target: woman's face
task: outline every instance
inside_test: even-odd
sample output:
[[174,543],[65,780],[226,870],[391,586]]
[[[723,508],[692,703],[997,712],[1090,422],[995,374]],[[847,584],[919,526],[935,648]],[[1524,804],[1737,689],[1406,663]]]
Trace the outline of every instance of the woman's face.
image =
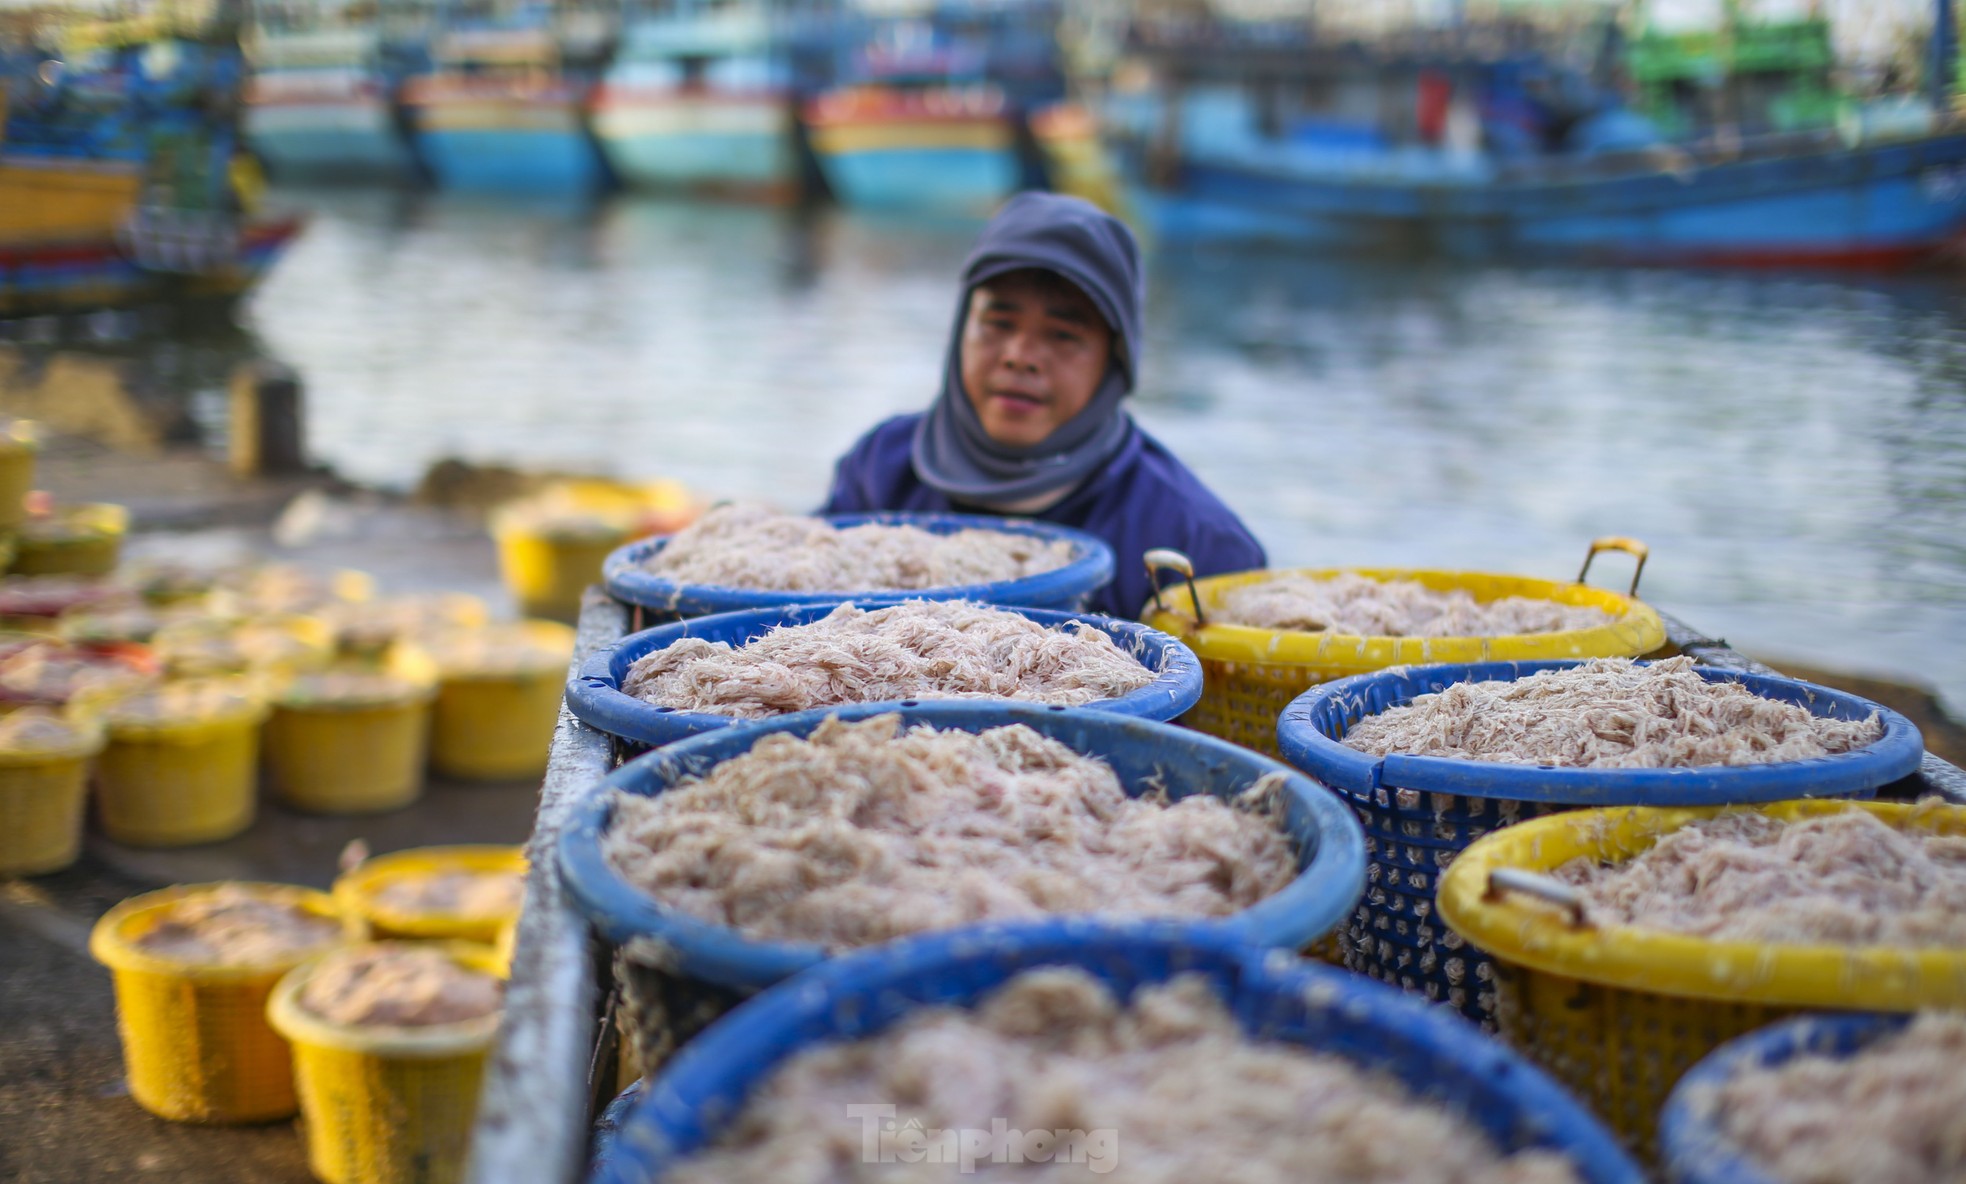
[[1089,404],[1107,371],[1113,334],[1092,301],[1074,285],[1053,273],[1020,269],[972,288],[961,339],[960,370],[964,390],[988,436],[999,445],[1024,448],[1037,446]]

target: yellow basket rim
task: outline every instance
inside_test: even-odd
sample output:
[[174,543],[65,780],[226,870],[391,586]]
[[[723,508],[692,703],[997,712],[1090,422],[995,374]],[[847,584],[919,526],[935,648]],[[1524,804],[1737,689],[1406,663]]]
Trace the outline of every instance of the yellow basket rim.
[[336,879],[331,892],[345,915],[363,917],[392,931],[422,937],[439,937],[467,926],[505,926],[517,918],[518,912],[489,916],[407,911],[390,907],[376,899],[376,890],[393,881],[443,871],[516,871],[523,877],[530,868],[522,845],[462,844],[413,848],[373,857]]
[[[297,905],[316,915],[343,923],[344,919],[330,894],[296,885],[249,881],[223,881],[175,886],[131,897],[110,908],[96,923],[90,934],[90,952],[98,962],[112,970],[145,973],[207,983],[232,983],[275,978],[319,955],[318,950],[271,962],[247,964],[219,964],[191,962],[154,956],[136,945],[130,929],[183,899],[223,887],[239,888],[271,900]],[[329,948],[339,948],[346,940],[339,936]]]
[[1554,600],[1556,591],[1569,591],[1575,603],[1600,609],[1619,618],[1609,625],[1545,633],[1431,638],[1276,630],[1212,622],[1197,628],[1192,613],[1182,611],[1187,591],[1177,582],[1164,587],[1161,601],[1171,607],[1158,610],[1151,599],[1141,608],[1140,620],[1180,638],[1202,658],[1256,664],[1355,665],[1366,668],[1400,664],[1453,663],[1549,658],[1584,652],[1646,654],[1667,641],[1663,622],[1654,608],[1638,599],[1585,584],[1498,573],[1422,568],[1335,567],[1266,569],[1205,577],[1195,581],[1206,611],[1217,607],[1223,591],[1292,575],[1324,580],[1348,573],[1382,581],[1406,579],[1454,587],[1502,580],[1517,587],[1503,595],[1529,595]]
[[[565,623],[537,618],[524,618],[516,621],[493,621],[481,626],[464,628],[448,632],[467,634],[480,631],[491,632],[512,631],[540,639],[543,644],[539,661],[502,669],[475,667],[445,662],[441,644],[446,635],[437,635],[422,646],[444,682],[484,682],[529,681],[543,676],[564,677],[571,662],[577,639],[577,631]],[[564,655],[549,658],[543,653],[544,644],[564,648]]]
[[34,538],[33,529],[38,523],[31,517],[17,529],[16,541],[45,549],[98,544],[106,540],[120,539],[128,533],[129,513],[127,506],[106,502],[80,502],[57,506],[50,516],[78,523],[74,528],[78,533],[78,537],[56,538]]
[[487,1049],[496,1035],[505,1007],[484,1016],[451,1024],[412,1027],[388,1025],[353,1025],[337,1023],[310,1013],[299,1004],[299,993],[332,956],[375,946],[441,950],[459,965],[506,980],[506,963],[491,945],[459,941],[433,942],[387,941],[350,944],[315,956],[286,972],[270,993],[267,1005],[267,1020],[277,1033],[293,1043],[395,1059],[432,1059],[465,1055]]
[[30,768],[64,762],[85,761],[100,753],[107,745],[108,739],[105,728],[96,719],[72,716],[61,721],[77,731],[77,740],[71,744],[40,749],[16,750],[0,748],[0,768]]
[[366,672],[392,677],[403,685],[396,693],[386,696],[345,701],[320,700],[295,697],[294,689],[302,677],[335,673],[334,667],[306,672],[285,683],[271,698],[277,710],[301,714],[349,714],[370,711],[391,710],[428,704],[436,696],[439,684],[434,665],[422,651],[413,646],[399,645],[393,648],[389,661],[380,669]]
[[111,741],[175,741],[191,743],[204,739],[205,734],[235,729],[242,725],[257,726],[270,714],[270,704],[249,684],[240,685],[241,699],[227,708],[190,718],[172,718],[118,719],[117,710],[126,700],[173,685],[184,686],[207,682],[238,683],[238,678],[213,677],[205,679],[187,679],[144,688],[138,692],[109,699],[96,711]]
[[[1631,838],[1652,841],[1691,822],[1733,810],[1750,810],[1788,821],[1863,809],[1893,826],[1933,818],[1941,830],[1966,835],[1966,808],[1930,802],[1906,803],[1814,799],[1745,806],[1670,808],[1624,807],[1568,812],[1519,823],[1479,839],[1454,860],[1438,885],[1438,909],[1443,920],[1463,938],[1502,961],[1595,984],[1671,996],[1783,1006],[1900,1010],[1966,1004],[1966,949],[1781,944],[1723,941],[1627,926],[1580,931],[1554,908],[1512,897],[1497,902],[1485,899],[1489,872],[1503,867],[1546,872],[1579,854],[1603,850],[1615,829],[1629,826]],[[1581,842],[1551,842],[1558,834]]]

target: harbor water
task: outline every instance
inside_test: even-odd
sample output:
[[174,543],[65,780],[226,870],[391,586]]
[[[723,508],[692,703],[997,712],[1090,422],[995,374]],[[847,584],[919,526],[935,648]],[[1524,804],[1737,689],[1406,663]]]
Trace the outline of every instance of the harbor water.
[[[1482,267],[1180,249],[1157,253],[1150,274],[1149,356],[1133,412],[1249,520],[1277,565],[1414,565],[1571,577],[1593,535],[1628,534],[1652,545],[1642,595],[1756,656],[1915,679],[1937,687],[1955,714],[1966,711],[1966,276],[1942,272],[1901,277]],[[757,497],[802,510],[823,498],[833,458],[880,417],[923,407],[934,390],[954,309],[955,277],[977,224],[629,199],[576,209],[419,194],[326,191],[283,195],[313,210],[310,228],[240,313],[254,344],[297,368],[307,386],[309,446],[348,478],[404,488],[441,457],[646,477],[677,476],[708,497]],[[1623,583],[1628,562],[1611,555],[1595,580]]]

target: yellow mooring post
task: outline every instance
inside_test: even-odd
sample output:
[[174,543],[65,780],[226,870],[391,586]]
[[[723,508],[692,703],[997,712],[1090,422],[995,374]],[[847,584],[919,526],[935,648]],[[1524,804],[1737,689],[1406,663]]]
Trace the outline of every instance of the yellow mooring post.
[[230,467],[236,476],[247,477],[300,474],[307,469],[303,446],[302,391],[300,380],[291,369],[277,362],[261,360],[240,364],[233,373],[229,393],[230,424],[228,450]]

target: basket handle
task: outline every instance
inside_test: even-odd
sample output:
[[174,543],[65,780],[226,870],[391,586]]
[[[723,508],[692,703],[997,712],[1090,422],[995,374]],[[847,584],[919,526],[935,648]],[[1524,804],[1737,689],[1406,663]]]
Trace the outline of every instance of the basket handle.
[[1197,588],[1193,563],[1183,552],[1170,548],[1149,549],[1143,557],[1153,591],[1155,608],[1163,612],[1168,611],[1162,601],[1161,570],[1173,570],[1184,576],[1190,595],[1197,627],[1206,625]]
[[1593,561],[1598,554],[1605,551],[1618,551],[1635,556],[1636,562],[1627,596],[1635,599],[1641,575],[1650,551],[1647,545],[1636,539],[1623,536],[1605,536],[1592,540],[1586,558],[1575,582],[1581,584],[1585,582]]
[[1519,892],[1564,909],[1573,928],[1595,928],[1586,913],[1584,897],[1576,888],[1548,875],[1515,868],[1497,868],[1490,871],[1484,900],[1495,903],[1508,892]]

